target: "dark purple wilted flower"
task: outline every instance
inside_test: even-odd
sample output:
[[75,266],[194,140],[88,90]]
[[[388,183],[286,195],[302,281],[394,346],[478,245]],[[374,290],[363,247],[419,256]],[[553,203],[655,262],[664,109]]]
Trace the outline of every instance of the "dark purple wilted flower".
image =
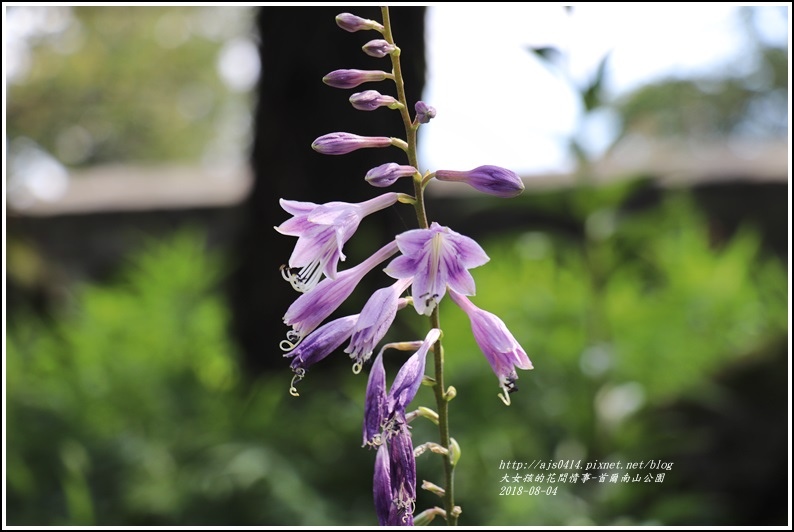
[[444,181],[453,181],[466,183],[481,192],[504,198],[510,198],[519,195],[525,188],[521,178],[515,173],[507,169],[491,165],[484,165],[468,171],[439,170],[434,173],[437,180]]
[[429,229],[418,229],[405,232],[397,236],[396,241],[403,255],[393,260],[384,271],[392,277],[398,279],[413,278],[412,294],[414,306],[419,314],[430,315],[446,292],[447,285],[462,294],[475,295],[475,283],[468,269],[480,266],[490,260],[483,250],[474,240],[433,222]]
[[382,58],[390,54],[399,48],[394,45],[382,39],[374,39],[362,46],[362,50],[371,57]]
[[295,384],[304,377],[307,368],[325,358],[349,338],[360,315],[353,315],[334,320],[318,328],[303,341],[289,352],[284,354],[284,357],[292,358],[291,367],[295,374],[290,389],[291,394],[297,396],[298,394],[295,388]]
[[377,91],[373,90],[369,90],[353,94],[349,99],[350,102],[355,109],[365,111],[371,111],[383,106],[389,107],[391,109],[397,109],[403,106],[394,97],[387,95],[383,95]]
[[289,307],[284,317],[284,323],[294,329],[288,333],[288,338],[295,346],[318,326],[335,310],[345,301],[365,275],[376,266],[397,252],[397,242],[391,242],[383,247],[359,265],[339,273],[335,279],[327,278],[322,281],[311,291],[303,294]]
[[329,155],[339,155],[346,154],[359,149],[366,148],[382,148],[392,146],[392,140],[388,137],[367,137],[349,133],[341,132],[337,132],[324,135],[316,139],[312,144],[312,148],[319,153]]
[[335,19],[338,26],[343,29],[349,32],[356,32],[362,30],[374,30],[382,32],[384,28],[379,22],[373,20],[367,19],[348,13],[340,13]]
[[391,480],[389,448],[387,444],[383,444],[378,448],[375,461],[373,481],[373,493],[376,512],[380,526],[386,526],[390,524],[389,517],[392,511],[393,503]]
[[[363,434],[364,444],[378,447],[373,484],[376,510],[380,525],[412,526],[416,495],[416,467],[411,434],[405,418],[405,408],[413,400],[423,380],[427,353],[442,333],[439,329],[431,329],[418,347],[417,352],[407,360],[398,372],[388,394],[386,392],[386,378],[382,360],[383,350],[377,356],[371,370],[366,392]],[[390,496],[385,497],[387,485]]]
[[390,162],[371,169],[365,174],[365,180],[375,187],[388,187],[395,183],[399,178],[412,176],[418,172],[414,167],[406,165],[400,165],[396,163]]
[[346,260],[341,248],[353,235],[357,229],[361,220],[368,215],[394,204],[398,199],[398,193],[388,193],[361,203],[330,202],[322,205],[306,202],[279,200],[282,208],[294,216],[275,228],[281,234],[299,237],[289,261],[289,268],[282,268],[282,275],[298,292],[308,292],[318,284],[323,274],[332,279],[336,278],[338,262]]
[[510,405],[509,394],[516,390],[515,382],[518,378],[516,368],[530,370],[533,366],[526,353],[500,318],[493,314],[477,307],[464,296],[459,294],[455,290],[450,290],[450,296],[459,307],[464,310],[470,319],[473,334],[476,341],[492,368],[505,395],[499,395],[506,404]]
[[415,105],[416,117],[417,122],[421,124],[428,123],[431,119],[436,117],[436,109],[422,101],[418,101]]
[[356,323],[352,334],[350,344],[345,350],[354,361],[353,372],[359,373],[364,362],[369,359],[376,345],[384,337],[395,318],[397,311],[407,305],[407,300],[399,296],[410,286],[411,279],[398,280],[391,286],[380,289],[373,293],[361,311],[360,317]]
[[343,89],[350,89],[367,82],[373,82],[382,81],[386,79],[391,79],[392,75],[382,71],[376,71],[352,69],[340,69],[331,72],[323,78],[323,82],[331,87]]

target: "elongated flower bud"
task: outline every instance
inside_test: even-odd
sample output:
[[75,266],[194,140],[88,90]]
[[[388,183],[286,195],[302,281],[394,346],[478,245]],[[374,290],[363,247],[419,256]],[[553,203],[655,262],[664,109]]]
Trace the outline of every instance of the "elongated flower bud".
[[388,95],[383,95],[374,90],[369,90],[353,94],[349,99],[354,108],[364,111],[371,111],[383,106],[387,106],[391,109],[398,109],[402,107],[402,104],[393,97]]
[[399,178],[412,176],[418,172],[414,167],[406,165],[400,165],[396,163],[390,162],[371,169],[365,176],[365,180],[375,187],[388,187],[395,183]]
[[342,13],[336,16],[336,22],[339,27],[349,32],[355,32],[363,30],[374,30],[382,32],[384,28],[381,24],[373,20],[365,19],[349,13]]
[[524,185],[520,177],[512,171],[496,166],[486,165],[467,171],[439,170],[434,173],[437,180],[444,181],[454,181],[466,183],[481,192],[503,198],[515,197],[524,190]]
[[382,39],[376,39],[370,41],[363,46],[362,49],[367,55],[378,58],[382,58],[398,50],[399,50],[396,46]]
[[418,101],[415,105],[416,117],[417,122],[421,124],[427,123],[436,116],[436,109],[422,101]]
[[340,155],[349,153],[362,148],[380,148],[392,146],[392,140],[388,137],[366,137],[344,132],[337,132],[324,135],[316,139],[312,144],[312,148],[319,153],[329,155]]
[[353,69],[341,69],[330,72],[323,78],[323,82],[330,86],[335,88],[348,89],[356,87],[361,84],[367,82],[373,82],[380,81],[391,78],[391,75],[382,71],[369,71]]

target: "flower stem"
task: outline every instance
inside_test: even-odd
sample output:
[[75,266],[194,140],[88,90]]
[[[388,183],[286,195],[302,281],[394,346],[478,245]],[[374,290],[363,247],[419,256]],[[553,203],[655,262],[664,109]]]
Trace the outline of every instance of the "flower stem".
[[[398,54],[391,54],[394,80],[397,92],[397,99],[403,106],[399,109],[404,125],[408,147],[406,152],[410,165],[419,170],[413,181],[416,200],[414,204],[419,227],[426,229],[429,225],[425,206],[421,173],[418,163],[417,148],[417,127],[410,118],[402,73]],[[444,356],[441,339],[433,346],[435,375],[434,392],[437,406],[440,443],[442,447],[449,449],[451,444],[449,426],[448,399],[445,395],[444,372]],[[454,474],[451,453],[440,455],[444,465],[444,505],[446,512],[447,524],[453,526],[457,524],[458,512],[454,511]],[[383,38],[391,44],[395,44],[392,33],[388,7],[381,7],[383,22]],[[440,328],[439,310],[437,304],[430,317],[430,328]]]

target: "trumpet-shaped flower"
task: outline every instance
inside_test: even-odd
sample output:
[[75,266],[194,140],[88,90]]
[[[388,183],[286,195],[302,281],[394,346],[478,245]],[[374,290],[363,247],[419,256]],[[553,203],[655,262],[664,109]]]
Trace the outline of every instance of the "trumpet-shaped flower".
[[303,294],[288,308],[283,320],[285,324],[294,328],[287,335],[287,344],[291,350],[319,325],[346,300],[364,276],[376,266],[397,252],[397,242],[391,242],[383,247],[359,265],[339,273],[335,279],[327,278],[321,282],[312,290]]
[[364,362],[368,360],[378,342],[384,337],[395,318],[397,311],[407,305],[407,300],[399,297],[411,283],[410,278],[398,281],[391,286],[380,289],[373,293],[362,310],[353,330],[350,344],[344,351],[350,354],[350,358],[354,360],[354,372],[359,373]]
[[486,263],[490,259],[474,240],[433,222],[429,229],[410,230],[397,236],[396,241],[402,255],[392,260],[384,272],[396,279],[413,278],[412,296],[415,308],[419,314],[430,315],[445,293],[448,285],[457,292],[468,295],[475,295],[475,283],[468,270]]
[[334,320],[318,328],[303,341],[289,352],[284,354],[284,357],[292,358],[291,367],[295,374],[290,389],[291,394],[298,395],[294,384],[303,378],[308,367],[322,360],[339,347],[349,338],[360,315],[353,315]]
[[388,193],[361,203],[330,202],[322,205],[306,202],[279,200],[282,208],[294,216],[275,228],[282,234],[299,237],[289,261],[289,268],[282,268],[282,275],[298,292],[308,292],[320,282],[323,274],[332,279],[336,278],[339,259],[345,261],[345,256],[342,251],[344,244],[350,239],[357,229],[361,220],[368,215],[394,204],[398,199],[398,193]]
[[450,298],[468,315],[475,340],[487,359],[498,379],[504,395],[499,395],[505,403],[509,405],[509,394],[517,390],[514,382],[518,379],[516,368],[530,370],[533,366],[526,353],[500,318],[489,312],[481,309],[469,301],[469,299],[453,290],[450,290]]

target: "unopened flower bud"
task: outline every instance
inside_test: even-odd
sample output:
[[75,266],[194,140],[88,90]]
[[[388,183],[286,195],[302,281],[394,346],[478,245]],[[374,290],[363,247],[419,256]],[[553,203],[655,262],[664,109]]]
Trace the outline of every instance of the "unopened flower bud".
[[391,139],[388,137],[366,137],[344,132],[337,132],[324,135],[316,139],[312,144],[312,148],[319,153],[330,155],[337,155],[346,154],[362,148],[379,148],[391,146]]
[[382,32],[384,28],[381,24],[376,21],[359,17],[349,13],[342,13],[336,16],[336,22],[339,27],[349,32],[356,32],[362,30],[374,30]]
[[406,165],[400,165],[396,163],[390,162],[371,169],[366,173],[365,180],[375,187],[387,187],[392,185],[400,178],[414,175],[417,171],[414,167]]
[[427,123],[436,116],[436,109],[422,101],[418,101],[415,105],[416,117],[417,123],[423,124]]
[[383,95],[374,90],[369,90],[353,94],[349,99],[354,108],[364,111],[371,111],[385,105],[391,109],[397,109],[402,107],[402,104],[393,97],[388,95]]
[[367,55],[378,58],[382,58],[398,50],[397,46],[382,39],[374,39],[365,44],[362,49]]
[[454,438],[450,438],[450,445],[449,450],[453,467],[457,464],[461,456],[461,449],[458,443]]
[[330,86],[335,88],[348,89],[356,87],[361,84],[367,82],[372,82],[381,81],[390,78],[391,75],[382,71],[372,71],[352,69],[341,69],[330,72],[323,78],[323,82]]
[[524,185],[520,177],[512,171],[497,166],[485,165],[469,171],[438,170],[434,173],[437,180],[444,181],[454,181],[466,183],[481,192],[503,198],[508,198],[516,196],[524,190]]

